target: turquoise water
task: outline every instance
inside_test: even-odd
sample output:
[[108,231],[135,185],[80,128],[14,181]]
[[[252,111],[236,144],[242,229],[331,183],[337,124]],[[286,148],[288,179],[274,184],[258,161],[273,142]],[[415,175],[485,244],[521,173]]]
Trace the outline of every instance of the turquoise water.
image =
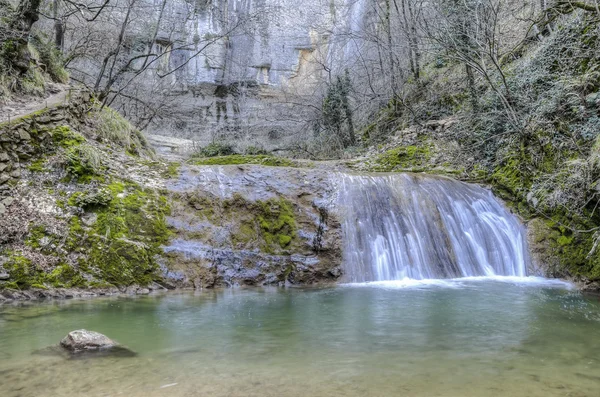
[[[30,396],[575,396],[600,396],[600,304],[597,298],[583,296],[560,283],[533,279],[475,279],[447,281],[397,282],[340,286],[324,289],[235,289],[126,298],[60,301],[16,306],[0,306],[0,393],[3,397]],[[56,343],[69,331],[82,328],[101,332],[134,350],[138,356],[71,359],[39,350]]]

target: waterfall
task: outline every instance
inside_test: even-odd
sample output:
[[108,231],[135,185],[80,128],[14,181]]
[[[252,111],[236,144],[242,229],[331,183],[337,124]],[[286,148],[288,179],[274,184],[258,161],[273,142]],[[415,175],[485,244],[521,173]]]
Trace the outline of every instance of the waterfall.
[[337,173],[338,195],[337,199],[341,217],[344,241],[344,266],[347,282],[356,282],[413,279],[428,279],[482,276],[525,276],[529,259],[524,228],[516,217],[512,214],[486,189],[446,178],[406,174],[379,176],[356,176]]

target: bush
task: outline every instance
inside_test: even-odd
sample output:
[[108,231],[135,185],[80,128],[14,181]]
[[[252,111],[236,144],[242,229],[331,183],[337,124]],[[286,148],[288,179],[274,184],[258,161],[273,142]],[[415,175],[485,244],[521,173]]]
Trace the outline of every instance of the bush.
[[244,154],[247,155],[267,155],[268,153],[269,152],[265,149],[261,147],[255,146],[249,146],[245,149]]
[[119,145],[129,152],[136,154],[144,153],[149,154],[146,141],[143,135],[127,120],[116,111],[107,107],[100,109],[97,115],[98,122],[97,131],[99,135],[103,140]]
[[234,149],[233,145],[226,143],[214,142],[202,148],[196,153],[192,157],[207,157],[226,156],[230,155],[237,154]]
[[43,68],[53,81],[61,83],[68,83],[69,79],[69,75],[65,69],[64,70],[62,55],[51,40],[46,40],[39,36],[34,36],[31,42],[34,49],[38,53],[37,57]]

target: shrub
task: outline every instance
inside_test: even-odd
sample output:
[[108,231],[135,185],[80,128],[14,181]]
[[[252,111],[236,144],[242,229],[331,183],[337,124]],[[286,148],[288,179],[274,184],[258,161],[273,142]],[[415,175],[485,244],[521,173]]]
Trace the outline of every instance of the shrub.
[[202,148],[196,153],[192,157],[207,157],[226,156],[236,154],[233,145],[227,143],[219,142],[214,142]]

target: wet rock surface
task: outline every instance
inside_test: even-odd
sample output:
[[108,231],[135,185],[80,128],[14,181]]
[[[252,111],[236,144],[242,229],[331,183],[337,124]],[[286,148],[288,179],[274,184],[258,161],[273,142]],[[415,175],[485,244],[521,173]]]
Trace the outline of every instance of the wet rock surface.
[[167,186],[174,196],[172,217],[168,221],[178,234],[165,249],[167,256],[164,275],[172,285],[200,288],[221,286],[307,284],[336,281],[341,274],[341,227],[333,210],[335,190],[330,173],[320,169],[237,165],[233,166],[188,166],[183,168],[179,178]]

